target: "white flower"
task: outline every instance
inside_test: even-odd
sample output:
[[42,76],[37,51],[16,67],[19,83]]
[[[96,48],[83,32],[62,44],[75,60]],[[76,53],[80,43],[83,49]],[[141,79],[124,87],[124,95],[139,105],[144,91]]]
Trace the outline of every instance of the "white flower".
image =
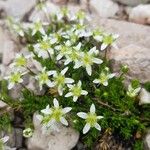
[[68,85],[69,89],[69,93],[68,93],[64,96],[67,97],[73,96],[73,101],[76,102],[78,98],[82,95],[86,95],[89,93],[87,91],[83,90],[82,90],[81,86],[82,84],[80,80],[78,83],[73,85],[69,84]]
[[57,99],[55,97],[53,101],[54,106],[51,108],[50,109],[49,104],[46,108],[46,109],[41,110],[41,111],[43,115],[38,116],[38,118],[46,128],[50,128],[55,130],[56,129],[57,131],[57,123],[61,123],[66,126],[68,126],[68,123],[66,119],[65,118],[66,114],[71,111],[72,108],[71,107],[67,107],[63,108],[60,106],[59,107],[59,103]]
[[78,66],[80,64],[80,60],[79,60],[81,56],[80,57],[80,53],[81,43],[80,43],[75,47],[73,47],[73,48],[70,53],[71,54],[66,55],[66,59],[64,63],[66,65],[72,62],[76,63],[75,64],[75,69],[77,65]]
[[11,68],[16,67],[21,68],[22,67],[26,67],[27,65],[27,63],[28,59],[32,57],[32,55],[29,55],[25,56],[22,54],[16,54],[15,60],[14,61],[10,66]]
[[97,123],[98,120],[103,118],[103,116],[97,116],[95,112],[95,106],[93,103],[90,108],[90,112],[89,113],[81,112],[77,113],[77,114],[80,118],[85,119],[86,123],[86,124],[83,129],[83,134],[85,134],[89,131],[91,127],[95,127],[96,129],[100,131],[101,129],[100,125]]
[[135,88],[133,88],[131,84],[128,86],[127,96],[128,94],[129,97],[133,97],[137,96],[141,89],[141,87]]
[[33,130],[31,128],[27,128],[23,130],[23,136],[27,138],[31,137],[33,134]]
[[17,24],[13,24],[12,27],[16,33],[17,32],[22,38],[24,36],[24,32],[22,28],[18,25]]
[[102,42],[103,38],[103,31],[99,30],[94,30],[93,33],[93,38],[98,42]]
[[16,84],[24,82],[23,81],[23,79],[21,77],[26,73],[14,72],[12,73],[8,76],[4,77],[4,79],[8,80],[8,88],[9,90],[13,88],[15,85]]
[[9,136],[6,136],[0,139],[0,150],[5,150],[6,146],[5,148],[5,143],[9,140]]
[[75,15],[70,13],[69,16],[68,16],[71,21],[77,21],[81,24],[83,24],[86,16],[85,17],[85,13],[82,11],[78,11]]
[[99,64],[101,64],[103,61],[102,60],[95,57],[94,56],[97,52],[96,47],[94,47],[88,52],[83,52],[81,56],[81,60],[80,64],[77,64],[79,65],[74,68],[79,68],[81,66],[85,67],[87,72],[90,77],[92,73],[92,66],[94,63]]
[[114,77],[116,74],[114,73],[110,74],[112,73],[109,73],[109,68],[106,67],[105,70],[103,70],[100,74],[99,78],[94,80],[93,83],[98,84],[104,84],[102,85],[107,86],[108,84],[108,80]]
[[52,43],[53,45],[56,41],[50,38],[45,35],[42,40],[42,41],[38,43],[35,45],[34,44],[34,48],[35,52],[39,55],[37,56],[40,57],[45,58],[43,59],[50,57],[48,56],[52,57],[50,56],[54,55],[54,51],[52,47]]
[[41,21],[39,20],[41,19],[37,19],[37,21],[33,23],[32,27],[31,25],[32,32],[32,36],[36,34],[38,32],[39,32],[44,35],[45,34],[45,30],[44,29]]
[[71,53],[71,43],[68,39],[68,41],[66,41],[64,45],[59,45],[54,48],[58,51],[58,54],[56,58],[56,60],[60,60],[61,59],[65,56]]
[[109,34],[111,35],[104,35],[102,42],[101,48],[102,52],[104,50],[109,46],[114,46],[112,47],[117,48],[116,41],[116,39],[120,36],[115,34],[116,35]]
[[65,75],[66,71],[67,73],[68,67],[67,67],[63,69],[60,73],[55,71],[50,71],[52,75],[53,73],[53,86],[56,86],[58,89],[59,96],[60,95],[64,94],[63,93],[63,89],[65,84],[69,84],[74,82],[74,80],[70,78],[66,78]]
[[35,75],[35,79],[39,81],[40,90],[42,90],[42,86],[45,84],[49,87],[53,87],[54,86],[52,82],[50,81],[49,76],[52,75],[52,71],[46,71],[46,67],[44,67],[40,73],[36,76]]

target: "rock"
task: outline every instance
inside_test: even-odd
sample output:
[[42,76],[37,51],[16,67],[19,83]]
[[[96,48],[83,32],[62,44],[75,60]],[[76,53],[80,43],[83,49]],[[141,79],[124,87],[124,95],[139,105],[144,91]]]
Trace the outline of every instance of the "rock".
[[15,133],[15,147],[17,148],[21,148],[23,145],[23,130],[19,128],[16,128],[14,129]]
[[4,113],[9,112],[11,117],[12,119],[13,117],[13,109],[12,111],[11,107],[1,100],[0,101],[0,116]]
[[101,28],[105,30],[106,32],[111,33],[119,34],[119,38],[117,40],[117,44],[119,48],[122,48],[128,45],[132,44],[147,48],[149,48],[150,50],[150,41],[149,43],[150,38],[149,34],[150,32],[150,28],[147,26],[137,24],[133,23],[131,23],[123,21],[119,21],[111,19],[102,19],[99,17],[94,17],[96,18],[92,18],[91,23],[90,23],[93,28]]
[[0,99],[0,109],[6,108],[8,105],[2,101]]
[[42,133],[41,126],[39,120],[37,120],[36,115],[35,113],[33,119],[35,129],[32,137],[28,139],[27,145],[28,149],[29,150],[62,150],[70,150],[77,144],[79,137],[79,133],[70,127],[67,127],[61,126],[61,128],[60,132],[51,133],[47,134]]
[[22,1],[18,0],[6,0],[8,1],[4,1],[3,6],[5,11],[8,16],[10,16],[20,19],[22,19],[26,13],[27,14],[36,4],[36,0],[30,0],[30,2],[26,0],[20,0]]
[[53,0],[51,1],[57,4],[65,4],[69,1],[67,0]]
[[140,5],[136,7],[133,8],[129,14],[129,20],[135,22],[135,23],[144,24],[150,24],[150,4],[148,5]]
[[146,89],[142,88],[140,92],[139,99],[140,99],[139,104],[139,105],[146,104],[150,104],[150,94]]
[[149,52],[150,54],[150,49],[145,48],[131,44],[132,45],[129,45],[120,49],[111,49],[111,50],[108,56],[109,58],[109,59],[113,60],[113,64],[112,65],[115,72],[119,71],[121,64],[128,65],[129,69],[128,76],[127,74],[128,79],[138,79],[143,83],[149,81],[150,81],[150,75],[149,77],[150,71],[150,57]]
[[[61,8],[57,5],[48,1],[47,0],[44,10],[40,10],[37,6],[31,14],[29,18],[30,21],[37,21],[35,20],[39,19],[44,22],[47,21],[48,21],[48,14],[52,14],[58,12],[60,9]],[[47,16],[46,14],[47,12]]]
[[145,150],[150,150],[150,130],[149,130],[146,135],[144,139],[144,146]]
[[144,4],[148,2],[150,2],[150,0],[114,0],[112,1],[118,2],[122,4],[124,4],[130,6],[136,6],[140,4]]
[[90,2],[91,12],[93,12],[93,11],[97,13],[98,15],[98,16],[102,17],[107,18],[115,16],[115,14],[119,11],[119,7],[118,4],[115,3],[110,0],[91,0]]
[[5,31],[0,26],[0,39],[1,51],[2,55],[3,53],[2,64],[8,66],[14,58],[15,57],[15,53],[18,49],[18,48],[13,40],[13,39],[9,32]]

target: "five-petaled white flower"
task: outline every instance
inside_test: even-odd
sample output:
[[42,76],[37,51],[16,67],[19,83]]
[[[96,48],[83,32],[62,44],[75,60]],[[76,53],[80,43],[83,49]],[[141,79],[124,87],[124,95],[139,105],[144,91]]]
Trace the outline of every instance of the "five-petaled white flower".
[[86,123],[86,124],[83,129],[83,134],[85,134],[89,131],[91,127],[95,127],[96,129],[100,131],[101,129],[100,125],[97,123],[98,120],[103,118],[103,116],[97,116],[95,112],[95,106],[93,103],[90,108],[90,112],[89,113],[81,112],[77,113],[77,114],[80,118],[85,119]]
[[4,136],[4,137],[0,139],[0,148],[1,150],[5,150],[5,143],[9,140],[9,136]]
[[68,39],[67,43],[66,41],[64,45],[59,45],[54,48],[58,51],[58,54],[56,58],[56,60],[59,60],[65,56],[71,53],[71,43]]
[[73,96],[73,101],[76,102],[78,98],[82,95],[86,95],[89,93],[85,90],[82,90],[81,84],[82,85],[81,81],[77,82],[79,83],[73,85],[69,84],[67,85],[69,88],[69,93],[66,94],[65,97],[69,97]]
[[12,27],[16,33],[20,35],[22,38],[24,36],[24,32],[20,25],[16,24],[13,24]]
[[42,86],[45,84],[49,87],[53,87],[54,86],[52,82],[50,81],[49,76],[52,75],[53,72],[51,71],[46,71],[46,67],[44,67],[40,73],[36,76],[35,75],[35,79],[39,81],[40,90],[42,90]]
[[46,58],[51,57],[54,53],[54,51],[52,47],[52,43],[53,44],[57,41],[54,39],[52,39],[46,35],[45,35],[42,40],[43,41],[41,41],[35,45],[34,44],[34,49],[38,56],[39,57]]
[[60,121],[63,125],[68,126],[68,122],[65,118],[66,114],[71,111],[72,108],[71,107],[67,107],[63,108],[60,106],[59,107],[59,103],[57,99],[55,97],[53,101],[54,106],[50,108],[48,104],[47,107],[45,109],[41,110],[41,113],[44,115],[38,115],[37,117],[42,123],[45,127],[50,128],[55,130],[56,129],[57,131],[57,123],[60,123]]
[[27,128],[23,130],[23,136],[27,138],[31,137],[33,134],[33,130],[31,128]]
[[4,77],[4,79],[8,80],[8,89],[12,89],[15,85],[16,84],[24,82],[23,81],[23,79],[21,78],[25,73],[26,75],[26,72],[22,73],[18,72],[13,72],[8,76]]
[[55,85],[58,89],[59,96],[60,95],[64,94],[63,93],[64,85],[66,84],[70,84],[74,82],[74,80],[70,78],[66,78],[65,75],[66,71],[67,73],[68,67],[64,68],[61,72],[54,71],[50,71],[50,72],[53,76],[53,83],[52,83],[54,87]]
[[98,53],[97,52],[96,47],[93,47],[89,52],[85,52],[81,53],[81,60],[80,64],[77,64],[79,65],[74,68],[79,68],[81,66],[85,67],[87,72],[90,77],[92,73],[92,66],[94,63],[99,64],[101,64],[103,61],[102,60],[95,57],[94,55]]
[[141,89],[141,87],[135,88],[133,88],[131,84],[128,86],[127,96],[128,94],[129,97],[133,97],[137,96]]
[[108,46],[112,46],[117,49],[116,40],[119,36],[120,35],[114,34],[115,35],[111,34],[107,35],[107,34],[103,36],[102,44],[101,47],[101,51],[105,50]]
[[99,78],[94,80],[93,83],[98,84],[104,84],[102,85],[107,86],[108,84],[108,80],[112,78],[117,74],[113,73],[109,73],[109,68],[108,67],[104,67],[106,68],[100,73]]
[[66,54],[66,59],[64,63],[64,65],[68,65],[69,63],[74,62],[75,64],[74,68],[76,68],[76,65],[77,67],[80,63],[80,57],[81,59],[80,52],[81,44],[80,42],[77,46],[73,47],[73,49],[71,51],[67,56]]
[[37,19],[36,22],[33,23],[31,27],[32,31],[32,36],[36,34],[38,32],[39,32],[44,35],[45,34],[45,30],[44,30],[42,22],[41,23],[40,19]]
[[28,59],[32,57],[32,55],[29,55],[25,56],[22,54],[16,54],[15,60],[14,61],[10,66],[11,68],[16,67],[20,68],[21,67],[26,67],[27,65],[27,63]]
[[101,30],[97,30],[97,29],[93,31],[93,38],[98,42],[102,42],[103,38],[103,31]]

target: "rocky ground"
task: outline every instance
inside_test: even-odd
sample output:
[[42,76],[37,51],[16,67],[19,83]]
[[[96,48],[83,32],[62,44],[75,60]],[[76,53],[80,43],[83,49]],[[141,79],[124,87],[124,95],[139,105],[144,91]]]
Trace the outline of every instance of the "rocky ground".
[[[150,81],[150,34],[150,4],[148,4],[150,0],[47,0],[47,6],[50,13],[56,12],[59,8],[66,4],[69,10],[74,11],[82,10],[85,11],[91,27],[96,28],[102,28],[109,32],[116,33],[120,35],[118,42],[118,49],[113,49],[108,53],[108,57],[113,61],[113,68],[116,72],[119,68],[120,64],[126,64],[129,66],[130,70],[128,74],[128,79],[135,78],[139,79],[142,83]],[[46,17],[44,13],[39,10],[36,6],[37,2],[36,0],[0,0],[0,42],[1,72],[3,74],[9,70],[8,66],[14,58],[16,52],[23,51],[25,48],[23,40],[18,39],[15,35],[8,31],[6,24],[6,19],[9,15],[24,22],[25,24],[33,21],[39,18],[43,21],[45,21]],[[63,134],[56,137],[52,135],[45,137],[48,139],[53,139],[52,142],[55,146],[51,149],[55,150],[59,150],[61,145],[61,150],[68,150],[75,146],[79,137],[78,133],[76,133],[71,129],[66,131],[64,127],[64,135]],[[15,118],[15,122],[16,126],[13,130],[13,134],[10,135],[11,139],[9,143],[10,147],[15,147],[19,150],[24,150],[24,145],[22,133],[22,126],[21,128],[22,121],[20,116],[11,116]],[[39,140],[36,135],[32,140],[28,142],[29,149],[34,150],[45,150],[40,148],[40,145],[47,145],[45,138],[43,138],[39,144]],[[149,131],[145,138],[145,149],[150,150],[150,136]],[[150,94],[146,91],[141,91],[141,98],[146,97],[149,103],[150,98]],[[0,108],[10,109],[7,105],[0,101]],[[11,92],[13,97],[18,97],[18,91],[19,87],[16,90]],[[84,149],[82,145],[78,143],[77,149],[80,150]],[[58,140],[62,139],[62,142],[58,144]],[[36,134],[40,135],[39,134],[38,129]],[[35,126],[39,123],[35,123],[34,122]],[[30,83],[28,80],[26,84]],[[65,136],[66,134],[66,138],[62,138]],[[72,142],[70,142],[70,137]]]

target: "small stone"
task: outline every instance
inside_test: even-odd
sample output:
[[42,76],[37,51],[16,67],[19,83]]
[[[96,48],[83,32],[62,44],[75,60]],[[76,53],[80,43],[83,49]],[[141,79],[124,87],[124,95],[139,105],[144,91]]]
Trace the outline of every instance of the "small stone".
[[43,22],[45,22],[49,21],[47,17],[50,15],[48,14],[52,14],[58,12],[60,9],[61,8],[57,5],[48,1],[48,2],[45,3],[45,9],[46,13],[45,14],[44,10],[40,10],[37,6],[31,14],[29,18],[29,20],[34,22],[35,21],[38,19],[39,19]]
[[140,97],[139,105],[146,104],[150,104],[150,94],[146,89],[142,88],[140,92],[139,99]]
[[20,19],[22,19],[25,15],[27,13],[36,5],[36,0],[30,0],[30,2],[26,0],[6,0],[8,1],[4,1],[3,6],[5,11],[8,16],[10,16]]
[[29,150],[62,150],[70,150],[77,144],[79,137],[79,133],[70,127],[66,127],[62,126],[61,125],[60,132],[46,133],[48,134],[42,133],[42,131],[40,121],[36,118],[36,114],[34,114],[33,121],[35,129],[32,137],[28,139],[27,145],[28,149]]
[[150,60],[149,49],[145,48],[135,45],[132,44],[120,49],[111,49],[108,56],[110,60],[113,60],[113,62],[112,66],[114,70],[114,72],[116,72],[120,70],[120,66],[123,65],[127,65],[129,69],[127,76],[128,79],[139,79],[141,83],[144,83],[150,81],[150,75],[149,77],[150,71]]
[[114,17],[119,10],[119,8],[118,4],[113,2],[110,0],[91,0],[90,2],[91,12],[95,11],[98,15],[100,17],[108,18],[110,17]]
[[144,150],[150,150],[150,131],[149,129],[144,139]]
[[140,5],[138,6],[133,8],[129,14],[129,20],[132,21],[136,23],[143,24],[150,24],[150,5]]
[[22,146],[23,142],[23,130],[19,128],[15,128],[14,131],[15,129],[15,147],[17,148],[21,148],[23,145]]
[[144,4],[150,2],[150,0],[114,0],[112,1],[118,2],[125,5],[132,6],[136,6],[140,4]]

